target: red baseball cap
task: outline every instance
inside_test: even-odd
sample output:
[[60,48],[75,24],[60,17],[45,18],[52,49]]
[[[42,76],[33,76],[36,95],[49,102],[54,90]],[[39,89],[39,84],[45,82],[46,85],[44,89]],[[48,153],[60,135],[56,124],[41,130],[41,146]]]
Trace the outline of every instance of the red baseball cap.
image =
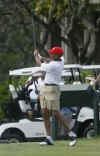
[[53,54],[57,54],[61,57],[64,53],[64,51],[61,47],[57,46],[55,47],[54,47],[51,49],[47,51],[52,55]]

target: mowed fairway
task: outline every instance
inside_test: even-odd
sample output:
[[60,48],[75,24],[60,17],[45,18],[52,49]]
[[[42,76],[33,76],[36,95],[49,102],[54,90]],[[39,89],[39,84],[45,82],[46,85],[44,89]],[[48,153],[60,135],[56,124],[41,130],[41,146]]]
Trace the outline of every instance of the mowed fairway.
[[76,145],[77,146],[72,147],[68,147],[68,145],[69,141],[55,141],[55,145],[53,146],[40,146],[39,143],[35,142],[33,143],[26,143],[10,144],[0,144],[0,156],[100,156],[100,136],[99,138],[91,139],[79,139]]

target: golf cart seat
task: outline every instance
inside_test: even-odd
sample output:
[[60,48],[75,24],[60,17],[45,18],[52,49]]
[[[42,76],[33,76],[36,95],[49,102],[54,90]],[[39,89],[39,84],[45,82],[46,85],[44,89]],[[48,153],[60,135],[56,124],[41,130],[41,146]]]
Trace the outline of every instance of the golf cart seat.
[[18,97],[17,91],[16,90],[14,86],[15,85],[9,84],[9,90],[11,94],[12,99],[17,99]]
[[23,97],[24,93],[23,90],[18,91],[18,89],[16,92],[15,86],[11,84],[10,83],[9,88],[11,95],[11,101],[9,102],[8,111],[9,113],[7,114],[12,114],[12,117],[21,119],[22,118],[27,117],[28,116],[27,112],[29,111],[27,110],[31,110],[31,107],[29,103],[26,103],[24,96]]

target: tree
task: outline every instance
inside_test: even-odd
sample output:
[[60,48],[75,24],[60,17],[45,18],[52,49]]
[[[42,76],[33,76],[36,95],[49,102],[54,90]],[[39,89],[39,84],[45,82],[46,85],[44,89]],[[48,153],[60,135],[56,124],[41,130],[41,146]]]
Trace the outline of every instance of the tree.
[[[98,41],[100,30],[99,26],[100,22],[99,17],[99,11],[98,11],[90,5],[88,0],[31,0],[0,0],[0,15],[1,19],[0,23],[2,27],[0,31],[0,54],[1,58],[7,56],[6,61],[10,65],[4,66],[7,71],[11,68],[16,67],[24,67],[33,64],[32,55],[33,48],[35,48],[35,44],[33,44],[33,40],[39,49],[42,55],[48,55],[47,49],[52,47],[56,45],[61,45],[62,42],[70,48],[69,54],[71,51],[75,59],[75,63],[88,64],[98,61],[96,55],[98,54],[95,52],[99,50]],[[2,61],[1,59],[2,64],[4,64]]]
[[32,56],[33,48],[33,40],[32,31],[33,33],[32,17],[28,15],[27,10],[18,4],[20,3],[16,3],[16,0],[0,0],[0,41],[0,81],[1,79],[0,83],[4,80],[8,78],[8,74],[9,70],[17,68],[20,68],[34,65],[35,64],[34,59]]
[[[40,46],[39,44],[40,49],[44,49],[44,48],[47,43],[49,36],[51,37],[50,47],[51,45],[51,47],[55,45],[60,45],[62,41],[69,46],[72,52],[76,59],[76,63],[80,62],[82,64],[90,64],[91,62],[96,63],[95,61],[97,60],[95,56],[96,55],[97,41],[97,33],[100,33],[99,24],[100,22],[98,13],[95,8],[94,8],[90,5],[89,0],[78,0],[80,1],[74,0],[50,0],[52,1],[47,0],[41,1],[43,0],[33,1],[35,0],[32,1],[36,3],[35,4],[33,8],[34,9],[32,13],[34,20],[44,27],[44,32],[42,40]],[[29,5],[28,5],[21,0],[20,4],[24,6],[29,13],[31,13]],[[63,37],[62,35],[62,28],[64,32],[64,33]],[[65,24],[65,21],[67,21],[67,24]]]

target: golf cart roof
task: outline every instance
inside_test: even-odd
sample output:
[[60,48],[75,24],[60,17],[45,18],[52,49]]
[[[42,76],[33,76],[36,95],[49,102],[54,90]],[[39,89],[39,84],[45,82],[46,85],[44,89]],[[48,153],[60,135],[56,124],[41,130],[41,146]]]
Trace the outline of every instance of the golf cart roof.
[[84,70],[93,69],[100,69],[100,65],[86,65],[74,64],[70,64],[68,65],[64,65],[64,69],[70,69],[68,68],[73,69],[86,69]]
[[83,67],[79,64],[66,64],[65,66],[64,64],[64,69],[79,69]]
[[87,68],[87,70],[90,69],[100,69],[100,65],[84,65],[82,66],[81,67],[81,68],[86,70]]
[[[41,76],[41,73],[42,71],[40,67],[31,67],[27,68],[24,68],[12,70],[9,71],[9,76],[32,76],[36,77],[37,76]],[[66,76],[64,77],[70,76],[68,77],[72,76],[72,74],[70,70],[70,69],[74,69],[73,70],[81,67],[79,66],[81,65],[71,64],[69,65],[64,65],[64,69],[62,73],[62,76]],[[75,71],[74,70],[74,75],[77,76],[79,76],[79,72]]]
[[[66,77],[68,76],[72,76],[71,70],[73,70],[74,77],[75,76],[79,76],[79,71],[75,71],[75,69],[83,70],[94,69],[100,69],[100,65],[87,65],[73,64],[66,64],[68,65],[64,65],[64,69],[62,73],[62,76],[66,76]],[[9,76],[32,76],[36,77],[37,76],[41,76],[41,73],[42,71],[40,67],[31,67],[27,68],[24,68],[12,70],[9,71]]]
[[37,76],[41,74],[40,69],[41,71],[40,67],[31,67],[27,68],[24,68],[12,70],[9,71],[9,76],[31,76],[29,75]]

